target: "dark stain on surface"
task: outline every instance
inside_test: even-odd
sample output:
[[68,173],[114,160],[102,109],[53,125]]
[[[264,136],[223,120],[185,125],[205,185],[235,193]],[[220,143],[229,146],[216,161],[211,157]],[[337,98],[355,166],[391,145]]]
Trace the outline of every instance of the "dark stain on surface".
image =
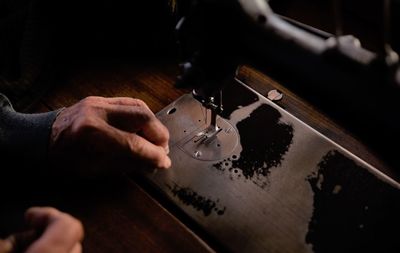
[[224,166],[225,160],[214,164],[213,165],[214,168],[220,171],[225,171],[226,166]]
[[[253,180],[259,186],[264,187],[267,183],[267,177],[272,167],[276,167],[280,165],[292,142],[293,136],[293,126],[280,122],[281,115],[278,110],[266,104],[262,104],[249,115],[250,116],[237,123],[237,128],[239,132],[242,150],[239,156],[233,155],[228,169],[236,173],[240,171],[243,176],[247,179]],[[214,167],[220,170],[225,170],[224,161],[221,162],[214,164]]]
[[203,212],[204,216],[208,216],[213,212],[214,212],[218,215],[222,215],[226,212],[226,207],[220,207],[218,204],[219,200],[213,200],[200,195],[198,193],[191,189],[187,187],[181,187],[175,184],[173,187],[169,187],[174,196],[176,197],[186,205],[191,206],[195,209]]
[[338,151],[334,150],[327,153],[318,165],[318,170],[307,178],[314,193],[314,209],[312,217],[309,223],[309,229],[305,239],[307,243],[311,244],[315,253],[344,252],[400,252],[400,242],[398,232],[400,225],[400,190],[389,185]]
[[235,83],[223,90],[222,95],[223,110],[221,114],[219,115],[226,119],[230,119],[230,114],[231,116],[232,112],[242,107],[248,106],[249,105],[259,100],[259,97],[253,92],[246,88],[242,85]]

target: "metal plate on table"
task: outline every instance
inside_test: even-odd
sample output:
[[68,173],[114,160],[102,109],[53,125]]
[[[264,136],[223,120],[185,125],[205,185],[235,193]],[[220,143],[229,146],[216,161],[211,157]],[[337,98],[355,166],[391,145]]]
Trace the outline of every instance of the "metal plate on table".
[[224,111],[217,121],[222,130],[213,141],[204,144],[195,142],[196,135],[207,127],[205,120],[207,111],[189,94],[183,96],[158,113],[157,117],[170,129],[170,156],[174,166],[169,170],[159,170],[145,175],[148,180],[197,223],[229,252],[359,252],[400,252],[400,246],[397,233],[390,232],[398,230],[400,223],[400,185],[311,128],[272,102],[235,80],[223,93]]

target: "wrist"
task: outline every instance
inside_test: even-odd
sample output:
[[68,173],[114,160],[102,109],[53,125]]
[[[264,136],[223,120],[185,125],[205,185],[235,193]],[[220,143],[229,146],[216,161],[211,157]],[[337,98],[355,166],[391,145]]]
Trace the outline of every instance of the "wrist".
[[51,153],[51,149],[52,150],[57,139],[58,139],[61,132],[62,121],[67,121],[67,118],[63,116],[63,114],[65,111],[66,107],[64,107],[57,110],[56,116],[51,126],[49,140],[48,149],[48,153]]

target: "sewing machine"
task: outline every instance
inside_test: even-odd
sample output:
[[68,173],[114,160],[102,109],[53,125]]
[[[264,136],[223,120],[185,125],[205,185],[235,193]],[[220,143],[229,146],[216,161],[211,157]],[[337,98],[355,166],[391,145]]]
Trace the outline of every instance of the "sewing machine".
[[[388,140],[398,144],[400,124],[396,117],[400,112],[400,74],[398,66],[398,56],[392,49],[386,31],[380,52],[375,53],[363,48],[359,40],[352,35],[342,36],[339,19],[334,36],[284,18],[274,13],[266,1],[258,0],[219,1],[205,0],[191,1],[178,1],[178,13],[181,17],[177,25],[178,40],[182,50],[182,75],[178,78],[177,87],[193,87],[193,92],[180,98],[156,114],[171,132],[170,148],[173,165],[172,170],[149,173],[144,176],[191,220],[225,251],[234,252],[393,252],[400,251],[400,243],[393,232],[400,225],[399,212],[400,184],[292,115],[273,100],[280,100],[282,94],[278,93],[266,98],[235,77],[238,64],[248,63],[292,84],[290,88],[301,94],[366,142],[396,170],[400,167],[396,148],[387,145]],[[386,11],[390,1],[384,1]]]

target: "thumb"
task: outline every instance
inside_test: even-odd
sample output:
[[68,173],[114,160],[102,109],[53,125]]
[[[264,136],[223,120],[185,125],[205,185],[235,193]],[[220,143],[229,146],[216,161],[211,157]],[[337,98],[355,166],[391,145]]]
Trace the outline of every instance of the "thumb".
[[11,235],[7,238],[3,240],[0,239],[0,253],[11,253],[22,252],[39,237],[39,234],[34,230],[27,230],[25,231],[16,233]]
[[14,250],[14,246],[12,238],[8,238],[3,240],[0,239],[0,253],[12,253]]
[[25,219],[28,224],[33,228],[38,229],[44,229],[52,220],[56,216],[60,214],[60,212],[56,209],[48,207],[30,207],[25,213]]

